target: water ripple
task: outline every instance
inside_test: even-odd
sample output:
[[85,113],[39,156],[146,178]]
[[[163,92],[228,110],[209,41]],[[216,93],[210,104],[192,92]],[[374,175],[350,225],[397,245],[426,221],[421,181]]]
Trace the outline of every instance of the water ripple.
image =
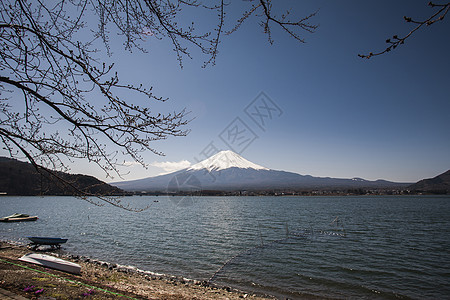
[[66,251],[107,261],[136,266],[144,270],[206,280],[213,278],[214,283],[230,285],[244,290],[270,294],[281,298],[300,299],[403,299],[448,299],[450,288],[448,284],[450,265],[450,197],[409,197],[202,197],[193,199],[193,205],[180,207],[176,198],[162,197],[127,197],[126,201],[137,207],[153,204],[150,209],[141,213],[131,213],[112,207],[94,207],[83,201],[69,197],[0,197],[0,216],[20,212],[39,215],[40,219],[36,222],[0,224],[0,238],[26,243],[26,236],[60,236],[70,239],[65,246]]

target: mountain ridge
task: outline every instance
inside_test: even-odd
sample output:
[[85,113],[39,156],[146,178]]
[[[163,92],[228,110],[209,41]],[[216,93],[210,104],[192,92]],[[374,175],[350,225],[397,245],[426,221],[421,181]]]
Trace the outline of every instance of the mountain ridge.
[[447,171],[432,178],[423,179],[412,185],[407,188],[417,192],[433,193],[438,194],[450,194],[450,170]]
[[124,195],[124,191],[110,185],[92,176],[79,174],[70,174],[57,171],[52,171],[70,185],[66,184],[55,178],[49,178],[39,173],[32,164],[14,159],[5,157],[0,157],[0,192],[7,194],[5,195],[25,196],[48,195],[62,195],[66,196],[81,195]]
[[127,191],[137,192],[138,191],[166,191],[171,192],[184,191],[217,190],[229,191],[240,190],[309,189],[335,189],[358,188],[379,189],[384,188],[389,189],[406,187],[412,183],[397,183],[384,180],[371,181],[360,178],[347,179],[326,177],[314,177],[310,175],[303,175],[286,171],[269,169],[253,163],[233,152],[229,151],[222,151],[188,168],[168,174],[129,181],[111,183],[111,184]]

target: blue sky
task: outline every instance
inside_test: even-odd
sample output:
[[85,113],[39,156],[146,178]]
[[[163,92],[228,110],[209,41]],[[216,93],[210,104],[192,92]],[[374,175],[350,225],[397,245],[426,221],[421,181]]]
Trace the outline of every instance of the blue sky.
[[[153,105],[155,110],[167,112],[187,108],[195,119],[188,125],[192,132],[186,137],[171,138],[154,143],[155,148],[167,154],[163,158],[150,153],[142,154],[150,168],[131,166],[124,170],[131,172],[123,178],[128,180],[152,176],[169,171],[176,166],[187,166],[203,158],[202,153],[211,142],[219,149],[230,149],[220,136],[238,122],[245,124],[257,137],[240,152],[246,159],[269,168],[304,174],[345,178],[360,177],[372,180],[381,178],[394,181],[411,182],[438,175],[450,168],[450,20],[446,20],[420,31],[395,51],[369,60],[359,58],[356,54],[385,49],[386,39],[395,34],[403,35],[413,28],[402,19],[404,15],[422,19],[434,11],[427,6],[428,1],[355,1],[274,1],[274,6],[292,9],[292,13],[301,17],[318,10],[318,14],[310,22],[320,25],[314,34],[304,33],[305,44],[299,43],[274,27],[274,44],[270,45],[255,19],[248,20],[239,31],[223,38],[215,67],[200,68],[206,58],[193,51],[193,60],[184,60],[184,69],[180,68],[169,44],[149,37],[144,45],[149,53],[129,53],[116,48],[112,58],[123,81],[143,83],[154,87],[155,94],[171,98],[167,103]],[[246,106],[257,104],[261,92],[268,96],[270,102],[279,108],[262,130],[245,112]],[[117,181],[118,177],[107,180],[101,170],[82,162],[72,165],[72,172],[90,174],[107,181]],[[232,0],[226,21],[229,29],[238,17],[244,3]]]
[[[310,21],[320,25],[315,34],[304,33],[306,44],[299,43],[280,30],[274,30],[275,43],[271,46],[255,20],[250,20],[237,32],[223,39],[216,65],[202,69],[201,65],[205,58],[195,53],[193,60],[185,60],[183,69],[179,68],[174,54],[164,42],[149,39],[146,46],[150,53],[129,55],[119,69],[129,79],[154,86],[155,93],[169,97],[170,101],[160,106],[163,111],[178,110],[185,107],[196,117],[189,126],[192,131],[188,136],[155,143],[155,147],[165,153],[166,157],[144,154],[146,161],[151,165],[148,170],[130,166],[126,180],[156,175],[168,171],[175,165],[185,166],[204,158],[203,152],[211,142],[218,149],[229,149],[219,135],[238,117],[258,136],[240,154],[251,161],[269,168],[319,176],[350,178],[357,177],[412,182],[442,173],[450,168],[450,58],[449,21],[442,22],[419,32],[394,52],[368,60],[359,58],[357,54],[384,49],[386,39],[395,34],[406,34],[412,27],[403,20],[404,15],[418,18],[428,16],[431,11],[426,1],[278,1],[274,5],[281,5],[302,17],[319,9],[317,16]],[[273,116],[264,131],[243,111],[263,91],[281,110],[281,116]],[[228,24],[232,24],[242,7],[229,5]]]

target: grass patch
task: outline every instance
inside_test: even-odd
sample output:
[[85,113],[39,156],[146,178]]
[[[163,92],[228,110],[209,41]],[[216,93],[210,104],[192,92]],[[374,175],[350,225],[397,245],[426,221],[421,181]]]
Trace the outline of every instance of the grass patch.
[[32,279],[40,282],[44,281],[48,281],[50,279],[47,277],[33,277]]
[[128,278],[125,276],[121,274],[114,273],[109,276],[105,276],[100,279],[103,281],[107,281],[117,283],[121,282],[125,282],[128,281]]
[[44,285],[46,286],[44,287],[51,288],[55,288],[58,286],[55,284],[49,283]]
[[52,293],[48,295],[50,296],[48,297],[51,297],[57,299],[67,300],[71,299],[66,295],[61,293]]

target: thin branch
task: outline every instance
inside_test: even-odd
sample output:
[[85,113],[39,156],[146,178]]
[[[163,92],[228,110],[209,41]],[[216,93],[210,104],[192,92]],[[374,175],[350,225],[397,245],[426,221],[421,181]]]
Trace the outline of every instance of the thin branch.
[[369,59],[372,57],[382,55],[395,49],[399,46],[404,44],[407,39],[411,37],[414,33],[423,27],[424,25],[429,26],[434,24],[437,22],[444,20],[445,16],[446,16],[450,9],[450,2],[445,4],[435,4],[429,1],[428,5],[433,8],[436,7],[440,9],[437,12],[433,14],[427,19],[423,21],[416,21],[409,17],[404,16],[404,20],[409,23],[417,24],[417,26],[412,29],[409,33],[402,37],[400,37],[397,35],[392,36],[392,38],[387,39],[386,42],[389,45],[385,50],[378,52],[366,54],[358,54],[359,57]]

